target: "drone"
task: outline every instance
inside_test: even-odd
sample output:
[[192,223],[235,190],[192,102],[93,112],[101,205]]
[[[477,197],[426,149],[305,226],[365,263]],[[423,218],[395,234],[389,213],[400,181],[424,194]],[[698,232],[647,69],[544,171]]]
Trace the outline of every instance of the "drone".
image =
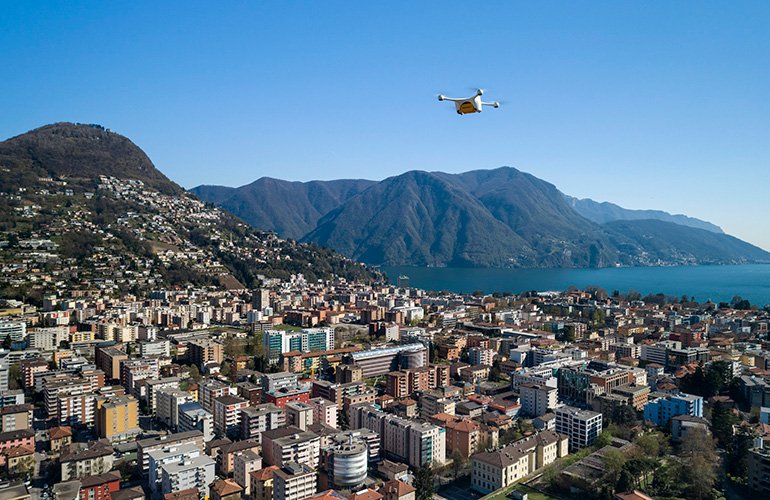
[[484,93],[484,89],[477,89],[477,90],[474,96],[466,98],[452,98],[442,95],[438,95],[438,101],[450,101],[455,103],[456,111],[459,115],[482,112],[484,106],[491,106],[498,109],[500,105],[498,101],[490,102],[482,102],[481,97]]

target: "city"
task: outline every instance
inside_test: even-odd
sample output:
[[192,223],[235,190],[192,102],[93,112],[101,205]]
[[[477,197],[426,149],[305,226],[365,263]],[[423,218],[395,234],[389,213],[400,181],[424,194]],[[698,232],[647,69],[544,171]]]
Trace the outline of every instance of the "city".
[[[621,498],[651,498],[646,494],[703,498],[728,479],[756,492],[770,492],[763,470],[770,461],[763,443],[770,433],[767,331],[770,314],[736,297],[732,304],[696,303],[688,299],[593,289],[507,295],[435,293],[413,288],[405,275],[394,285],[366,285],[343,280],[310,282],[298,275],[265,289],[227,291],[187,288],[156,290],[144,298],[46,296],[40,305],[7,299],[0,310],[0,396],[2,420],[0,452],[8,493],[39,498],[273,499],[334,498],[364,499],[499,498],[516,493],[554,497],[611,495]],[[703,459],[721,455],[721,465]]]

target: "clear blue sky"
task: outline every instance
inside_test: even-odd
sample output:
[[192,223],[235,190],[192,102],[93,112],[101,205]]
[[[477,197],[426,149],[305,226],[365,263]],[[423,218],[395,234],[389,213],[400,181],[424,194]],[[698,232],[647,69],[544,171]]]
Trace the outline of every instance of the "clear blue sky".
[[[378,179],[415,169],[455,172],[512,165],[556,184],[563,192],[635,208],[657,208],[707,219],[740,237],[770,250],[770,195],[770,2],[706,2],[686,2],[497,2],[102,2],[4,2],[0,16],[0,135],[3,139],[53,121],[97,122],[133,139],[169,177],[188,188],[202,183],[238,186],[264,175],[294,180],[360,177]],[[436,94],[463,95],[476,85],[488,88],[488,98],[503,101],[502,108],[459,118]]]

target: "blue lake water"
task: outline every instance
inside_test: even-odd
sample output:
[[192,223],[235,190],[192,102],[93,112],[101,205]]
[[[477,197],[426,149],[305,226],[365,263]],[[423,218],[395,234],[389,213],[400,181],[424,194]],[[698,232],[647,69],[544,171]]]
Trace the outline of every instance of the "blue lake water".
[[699,301],[730,301],[736,294],[760,306],[770,303],[770,265],[726,265],[715,266],[647,267],[588,269],[499,269],[396,267],[382,266],[391,281],[395,283],[399,275],[409,275],[411,286],[431,290],[444,290],[467,293],[476,290],[481,290],[487,293],[508,291],[516,293],[531,290],[545,291],[550,290],[562,291],[571,285],[581,288],[592,285],[603,287],[610,293],[614,290],[624,292],[633,289],[644,295],[648,293],[662,293],[679,297],[684,294],[695,297]]

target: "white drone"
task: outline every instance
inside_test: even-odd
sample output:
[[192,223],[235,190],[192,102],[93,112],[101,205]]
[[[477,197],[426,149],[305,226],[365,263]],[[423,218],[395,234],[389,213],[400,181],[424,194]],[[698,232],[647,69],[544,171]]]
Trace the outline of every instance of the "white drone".
[[484,93],[483,89],[477,89],[476,93],[474,96],[467,98],[450,98],[443,95],[438,95],[438,101],[450,101],[454,103],[456,107],[456,111],[459,115],[482,112],[484,106],[491,106],[498,109],[500,105],[498,101],[490,102],[482,102],[481,97]]

